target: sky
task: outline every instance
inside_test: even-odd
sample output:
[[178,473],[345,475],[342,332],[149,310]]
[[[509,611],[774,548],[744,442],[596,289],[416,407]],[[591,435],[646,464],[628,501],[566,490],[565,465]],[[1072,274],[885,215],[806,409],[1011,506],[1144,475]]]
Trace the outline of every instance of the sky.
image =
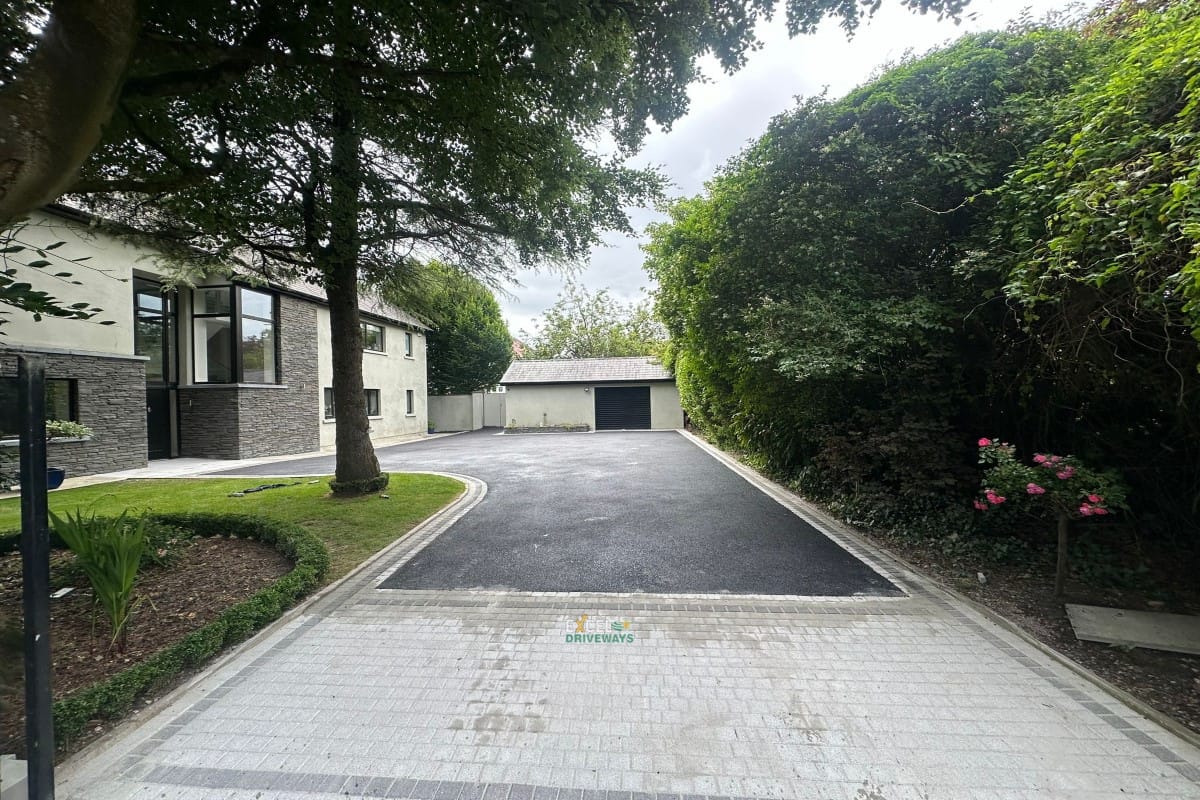
[[[832,100],[865,83],[880,66],[901,59],[910,50],[918,55],[973,31],[1005,28],[1010,20],[1028,15],[1035,19],[1072,4],[1067,0],[972,0],[960,24],[907,10],[898,0],[884,0],[879,12],[861,25],[852,40],[836,24],[827,21],[816,34],[789,40],[782,14],[757,30],[763,45],[736,74],[726,75],[711,61],[701,64],[710,80],[690,87],[690,111],[667,131],[652,131],[639,154],[630,160],[630,166],[658,166],[670,182],[666,193],[672,198],[700,194],[705,183],[721,165],[764,132],[772,117],[795,106],[797,97],[809,97],[825,91]],[[642,269],[644,233],[634,236],[609,234],[578,269],[574,279],[591,291],[608,288],[614,297],[624,303],[639,301],[653,285]],[[532,331],[537,318],[553,304],[564,283],[563,275],[524,269],[502,288],[509,296],[498,298],[511,332]],[[651,209],[629,209],[635,232],[662,217]]]

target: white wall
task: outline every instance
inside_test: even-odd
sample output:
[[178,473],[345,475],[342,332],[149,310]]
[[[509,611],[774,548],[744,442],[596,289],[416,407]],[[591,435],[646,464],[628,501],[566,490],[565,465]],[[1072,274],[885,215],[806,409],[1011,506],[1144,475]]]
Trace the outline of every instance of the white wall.
[[[371,323],[384,325],[386,353],[363,352],[363,370],[364,388],[381,390],[381,416],[370,418],[372,440],[401,435],[426,433],[428,425],[428,412],[426,370],[426,340],[422,332],[413,331],[413,354],[411,358],[404,355],[404,328],[364,317]],[[324,387],[332,387],[332,344],[328,309],[323,306],[317,308],[318,354],[318,370],[322,399]],[[319,413],[322,419],[320,440],[322,448],[333,447],[335,443],[335,422],[324,418],[323,405]],[[406,414],[406,390],[414,390],[414,415]]]
[[684,425],[684,420],[680,397],[676,383],[672,381],[650,383],[651,425],[653,429],[682,429]]
[[506,393],[505,427],[547,427],[571,425],[585,425],[594,429],[594,397],[589,384],[551,384],[547,385],[508,385]]
[[[11,232],[15,240],[9,246],[25,245],[44,248],[61,241],[66,243],[47,252],[44,259],[32,249],[4,255],[5,268],[17,268],[16,281],[29,283],[34,289],[46,291],[67,305],[82,301],[103,309],[92,319],[86,321],[48,317],[36,322],[31,314],[7,307],[3,328],[5,344],[123,355],[133,355],[133,301],[131,280],[134,270],[151,274],[169,274],[169,269],[152,250],[127,243],[78,222],[35,211],[23,228]],[[34,260],[48,260],[52,265],[42,268],[30,268],[24,265]],[[71,277],[56,278],[54,273],[71,272]],[[71,261],[86,256],[91,257],[79,264]],[[82,281],[83,286],[72,285],[73,280]],[[107,320],[114,321],[112,325],[99,324]]]
[[[571,384],[507,385],[505,395],[505,427],[545,427],[572,425],[585,425],[595,430],[595,384]],[[683,427],[683,414],[676,385],[672,382],[650,382],[651,429],[675,429]],[[604,387],[643,386],[647,383],[601,383]]]
[[428,397],[428,415],[429,425],[439,432],[474,430],[473,409],[473,395],[455,395],[433,396]]
[[496,392],[487,392],[484,396],[484,407],[483,426],[488,427],[505,427],[507,420],[505,413],[506,409],[506,393]]

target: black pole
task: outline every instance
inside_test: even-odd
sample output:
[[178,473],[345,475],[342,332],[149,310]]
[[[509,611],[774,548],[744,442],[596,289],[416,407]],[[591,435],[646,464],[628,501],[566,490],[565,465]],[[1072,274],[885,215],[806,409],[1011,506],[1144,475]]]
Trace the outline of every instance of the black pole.
[[29,800],[54,800],[54,737],[52,717],[49,592],[49,533],[48,528],[45,409],[45,365],[43,357],[21,356],[17,359],[21,416],[20,445],[20,486],[21,490],[25,669],[26,746],[28,771],[27,782]]

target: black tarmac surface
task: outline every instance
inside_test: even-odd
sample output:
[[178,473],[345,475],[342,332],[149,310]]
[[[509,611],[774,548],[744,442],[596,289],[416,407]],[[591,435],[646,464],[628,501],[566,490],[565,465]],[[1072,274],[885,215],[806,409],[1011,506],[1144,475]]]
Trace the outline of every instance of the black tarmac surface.
[[[902,594],[895,586],[681,435],[673,432],[622,432],[509,435],[489,430],[378,449],[381,466],[387,471],[432,470],[472,475],[488,483],[488,493],[479,505],[430,544],[385,583],[385,589],[503,589],[531,591],[702,593],[847,596],[854,595],[892,596]],[[248,475],[333,472],[333,457],[319,457],[227,471],[221,475]]]

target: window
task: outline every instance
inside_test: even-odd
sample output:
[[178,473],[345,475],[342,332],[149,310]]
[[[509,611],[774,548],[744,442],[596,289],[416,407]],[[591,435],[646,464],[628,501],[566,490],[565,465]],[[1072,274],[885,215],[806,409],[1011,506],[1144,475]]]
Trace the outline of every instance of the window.
[[[364,389],[364,398],[367,417],[381,417],[381,391],[377,389]],[[324,420],[335,420],[334,390],[327,386],[324,390]]]
[[[78,421],[77,381],[73,379],[61,379],[47,378],[45,382],[46,392],[46,420]],[[15,438],[19,436],[21,422],[20,417],[19,386],[18,380],[14,377],[0,379],[0,437]]]
[[411,332],[405,332],[405,351],[404,355],[407,357],[413,357],[413,336]]
[[177,379],[175,372],[176,359],[175,348],[175,305],[173,293],[164,293],[162,286],[158,283],[134,277],[134,354],[147,356],[146,369],[147,384],[173,384]]
[[415,403],[414,390],[406,390],[406,415],[415,415]]
[[277,348],[278,313],[275,295],[242,287],[198,287],[193,293],[194,373],[196,383],[278,383]]
[[386,352],[385,347],[385,332],[383,326],[370,323],[361,323],[362,332],[363,346],[363,351],[380,352]]

